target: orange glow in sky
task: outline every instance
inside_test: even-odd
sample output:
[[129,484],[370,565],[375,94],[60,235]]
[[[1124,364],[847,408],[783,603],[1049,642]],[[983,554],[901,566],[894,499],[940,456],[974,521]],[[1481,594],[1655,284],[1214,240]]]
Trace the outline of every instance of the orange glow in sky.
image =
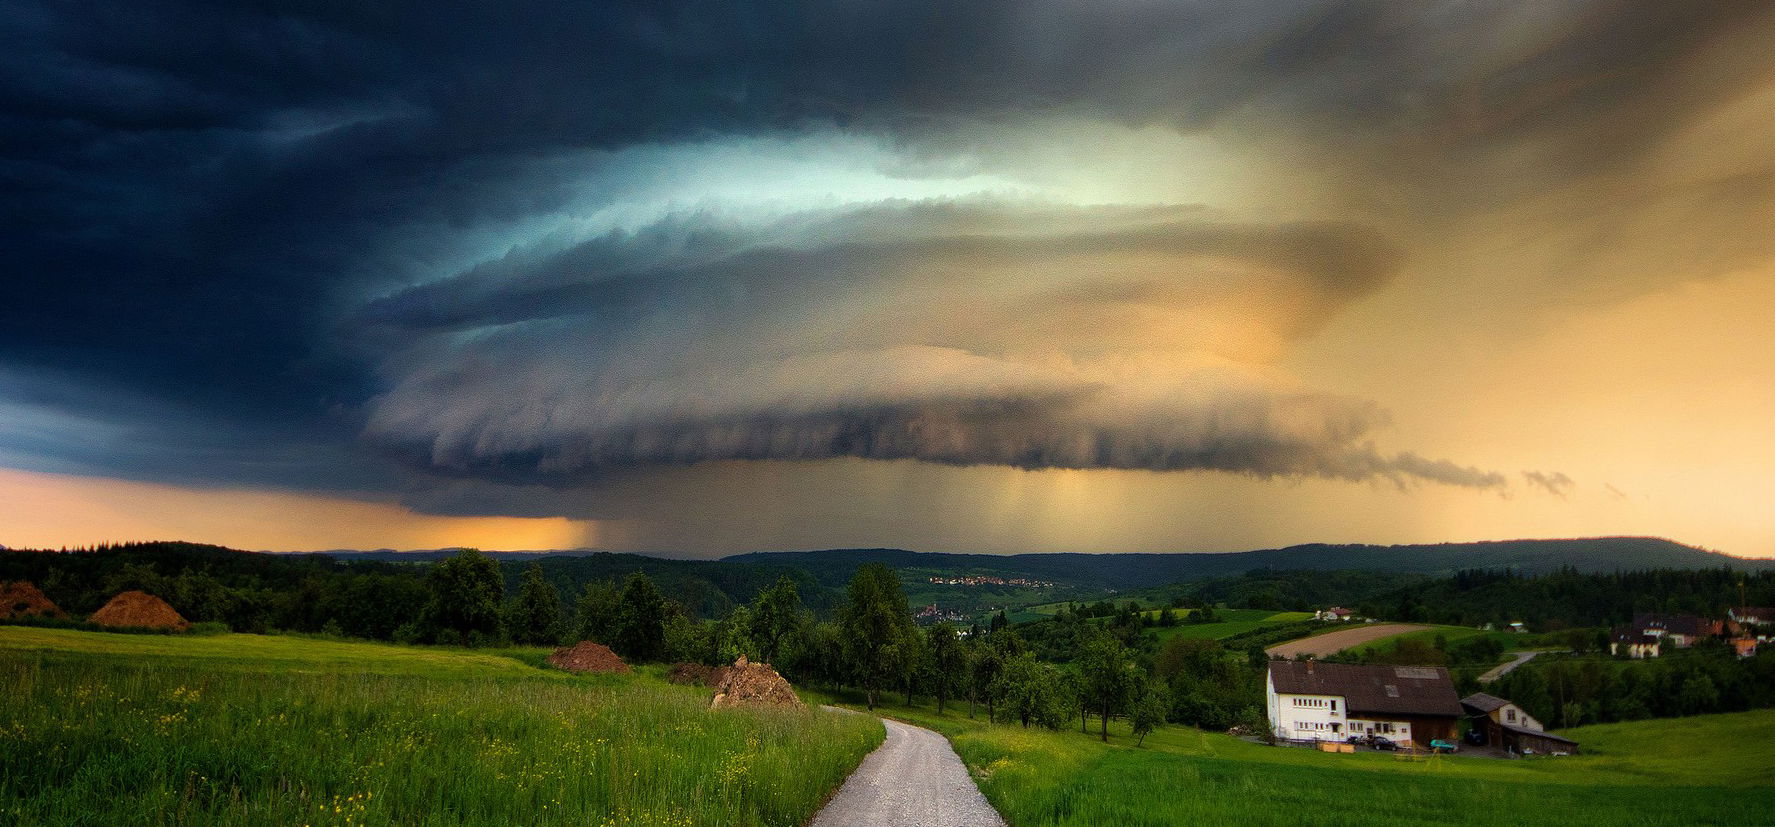
[[419,515],[396,504],[293,493],[220,488],[204,489],[0,469],[0,544],[15,548],[49,548],[156,539],[176,539],[252,550],[417,549],[464,546],[495,550],[567,549],[596,545],[599,530],[596,522],[562,518],[458,517]]

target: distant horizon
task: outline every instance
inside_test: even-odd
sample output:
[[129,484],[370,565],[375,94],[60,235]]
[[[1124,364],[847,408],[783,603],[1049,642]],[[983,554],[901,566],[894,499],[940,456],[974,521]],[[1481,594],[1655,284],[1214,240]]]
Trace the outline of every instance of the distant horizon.
[[30,547],[0,544],[3,548],[22,551],[53,551],[57,549],[144,543],[188,543],[217,546],[250,553],[281,554],[382,553],[405,554],[438,553],[470,548],[485,552],[512,554],[601,553],[634,555],[658,559],[696,561],[718,560],[751,554],[793,554],[856,551],[897,551],[921,554],[974,555],[1001,557],[1028,555],[1223,555],[1298,549],[1312,546],[1366,548],[1388,548],[1430,546],[1476,546],[1524,542],[1635,540],[1660,541],[1706,553],[1744,560],[1775,560],[1775,555],[1765,557],[1737,554],[1654,535],[1604,535],[1560,537],[1518,537],[1478,540],[1453,540],[1405,543],[1320,542],[1312,541],[1251,548],[1219,550],[1121,551],[1008,551],[1004,552],[918,549],[887,545],[836,546],[808,548],[761,548],[702,556],[663,550],[645,550],[587,547],[559,548],[499,548],[465,545],[446,545],[418,548],[379,547],[308,549],[256,549],[190,540],[128,540]]

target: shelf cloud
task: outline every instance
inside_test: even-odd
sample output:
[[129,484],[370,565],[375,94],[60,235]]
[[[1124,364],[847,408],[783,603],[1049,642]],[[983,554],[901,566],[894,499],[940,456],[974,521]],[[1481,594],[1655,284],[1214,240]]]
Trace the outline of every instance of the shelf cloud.
[[[1532,441],[1536,427],[1488,428],[1485,420],[1532,406],[1512,383],[1481,383],[1487,362],[1599,308],[1706,285],[1770,262],[1775,199],[1774,8],[1756,3],[1059,2],[578,2],[354,5],[20,2],[0,13],[0,234],[9,267],[0,295],[0,466],[191,485],[239,485],[377,498],[456,511],[626,518],[601,492],[742,463],[838,475],[866,461],[995,472],[1007,491],[1024,469],[1126,470],[1226,484],[1352,482],[1417,498],[1529,490],[1513,507],[1575,507],[1605,472],[1641,497],[1631,466],[1484,441]],[[1655,342],[1620,341],[1618,359],[1639,359]]]

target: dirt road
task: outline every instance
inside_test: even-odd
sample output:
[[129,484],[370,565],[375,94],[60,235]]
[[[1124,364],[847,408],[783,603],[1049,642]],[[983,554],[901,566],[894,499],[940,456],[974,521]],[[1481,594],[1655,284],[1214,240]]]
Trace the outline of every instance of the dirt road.
[[867,757],[812,822],[812,827],[1005,827],[1004,821],[982,795],[948,741],[936,732],[885,719],[886,737],[884,743]]
[[1290,658],[1303,654],[1321,657],[1390,636],[1432,627],[1412,624],[1364,624],[1350,628],[1287,642],[1265,649],[1272,656]]

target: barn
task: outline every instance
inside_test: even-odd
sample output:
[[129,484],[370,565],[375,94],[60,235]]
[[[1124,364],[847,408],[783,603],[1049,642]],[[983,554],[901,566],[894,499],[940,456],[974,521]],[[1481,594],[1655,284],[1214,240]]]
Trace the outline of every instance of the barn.
[[1461,705],[1481,743],[1501,749],[1516,755],[1543,754],[1577,754],[1579,744],[1571,739],[1545,732],[1540,722],[1508,700],[1484,693],[1476,693],[1461,700]]

